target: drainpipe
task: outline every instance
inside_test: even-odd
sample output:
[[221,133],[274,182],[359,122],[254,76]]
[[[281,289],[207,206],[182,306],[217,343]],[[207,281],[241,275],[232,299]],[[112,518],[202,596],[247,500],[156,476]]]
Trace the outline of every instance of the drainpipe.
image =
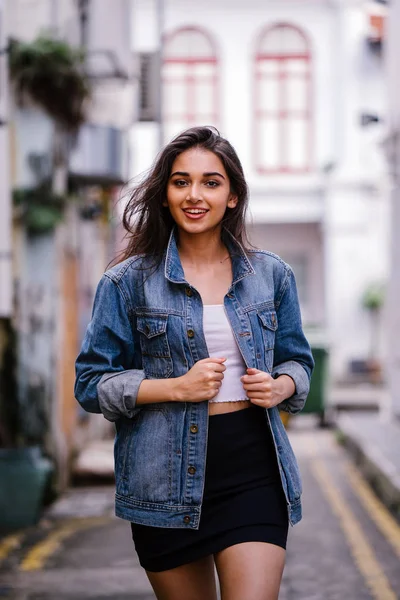
[[165,10],[165,5],[164,0],[156,0],[156,14],[158,38],[158,94],[159,100],[158,104],[159,144],[160,149],[164,144],[164,135],[163,112],[163,96],[162,73],[164,50],[164,32]]

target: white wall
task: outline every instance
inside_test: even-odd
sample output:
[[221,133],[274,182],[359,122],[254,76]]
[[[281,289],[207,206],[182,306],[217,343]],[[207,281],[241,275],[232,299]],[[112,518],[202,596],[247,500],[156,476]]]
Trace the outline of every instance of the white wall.
[[15,161],[14,179],[12,183],[14,187],[31,187],[37,184],[34,174],[29,165],[28,159],[31,154],[47,156],[51,168],[51,150],[53,131],[53,125],[49,118],[42,112],[32,107],[21,109],[14,108],[13,115],[13,125]]
[[249,229],[249,239],[256,247],[276,253],[284,260],[291,265],[297,279],[298,275],[296,271],[295,262],[291,263],[293,257],[304,257],[307,262],[307,291],[305,299],[300,297],[303,322],[305,326],[317,326],[321,328],[325,326],[325,308],[324,287],[321,283],[323,276],[324,261],[321,225],[311,223],[303,224],[274,224],[252,225]]

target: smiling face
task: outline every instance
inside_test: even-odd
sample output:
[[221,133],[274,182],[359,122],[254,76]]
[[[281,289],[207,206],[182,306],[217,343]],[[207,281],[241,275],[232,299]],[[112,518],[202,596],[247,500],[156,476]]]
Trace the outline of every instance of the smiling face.
[[213,231],[221,227],[221,223],[227,209],[235,208],[238,198],[231,192],[229,179],[222,162],[218,156],[212,152],[196,147],[182,152],[175,160],[172,166],[167,188],[167,198],[163,205],[168,207],[170,212],[180,231],[189,234],[200,234]]

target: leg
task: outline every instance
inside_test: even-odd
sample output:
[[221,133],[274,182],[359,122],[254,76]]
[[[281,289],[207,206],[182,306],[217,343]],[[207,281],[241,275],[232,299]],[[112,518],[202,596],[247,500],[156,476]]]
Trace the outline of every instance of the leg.
[[228,547],[215,555],[215,562],[220,582],[222,600],[242,600],[246,598],[253,600],[277,600],[285,561],[285,550],[277,545],[261,542],[247,542]]
[[158,600],[217,600],[216,586],[214,570],[214,563],[212,555],[204,558],[176,568],[160,572],[146,572],[155,594]]

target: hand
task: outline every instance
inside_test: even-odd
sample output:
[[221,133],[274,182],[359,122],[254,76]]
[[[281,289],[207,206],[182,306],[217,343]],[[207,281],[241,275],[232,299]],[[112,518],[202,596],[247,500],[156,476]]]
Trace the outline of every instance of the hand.
[[226,358],[209,357],[196,362],[192,368],[184,375],[175,379],[177,397],[179,401],[190,402],[198,402],[213,399],[217,394],[222,384],[223,377],[223,373],[226,369],[225,362]]
[[254,368],[246,369],[246,374],[240,378],[247,396],[252,403],[266,408],[270,408],[277,405],[294,394],[295,390],[295,385],[290,376],[282,375],[276,379],[269,374]]

